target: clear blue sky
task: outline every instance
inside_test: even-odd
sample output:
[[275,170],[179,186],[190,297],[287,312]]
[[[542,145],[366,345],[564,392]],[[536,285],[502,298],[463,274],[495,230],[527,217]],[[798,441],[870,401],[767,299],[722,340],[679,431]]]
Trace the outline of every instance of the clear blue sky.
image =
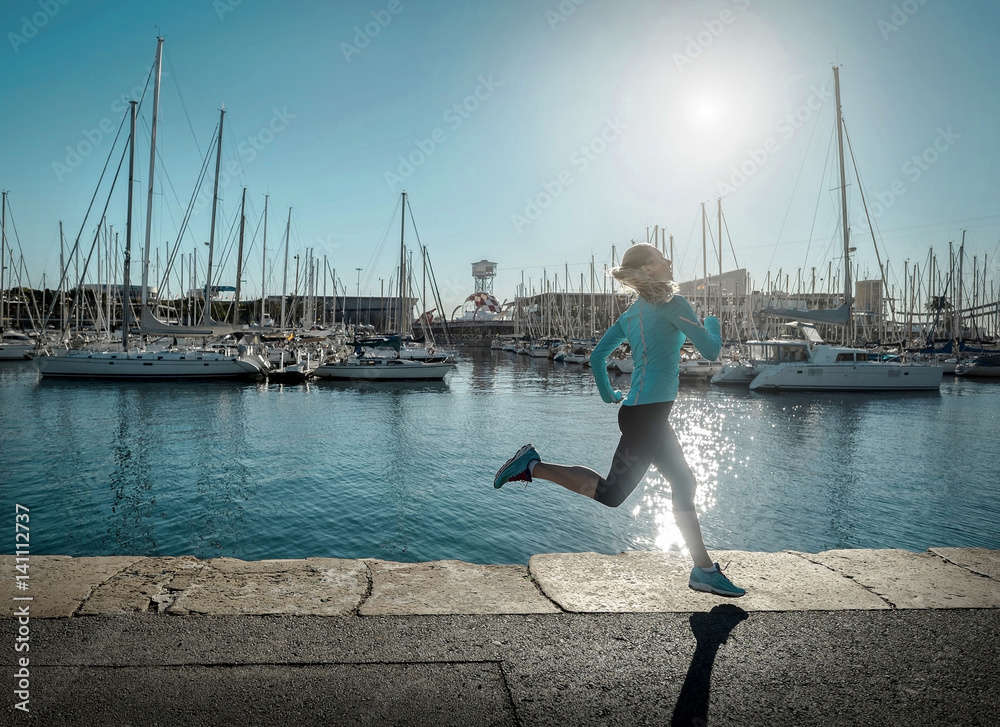
[[[674,234],[675,268],[679,280],[702,275],[700,204],[707,202],[713,236],[719,195],[726,219],[723,268],[747,267],[759,287],[768,273],[840,267],[831,65],[841,63],[842,103],[855,157],[876,215],[881,256],[890,263],[890,283],[901,285],[904,260],[924,266],[930,247],[943,256],[966,228],[966,274],[971,275],[973,255],[995,272],[1000,232],[998,45],[1000,6],[996,2],[708,0],[704,2],[545,0],[480,3],[420,0],[272,3],[255,0],[100,2],[89,0],[8,0],[0,11],[0,187],[6,189],[32,282],[53,284],[58,268],[60,220],[72,244],[112,143],[102,128],[117,128],[153,61],[158,33],[166,37],[153,242],[161,251],[174,236],[223,105],[227,108],[223,159],[240,167],[222,191],[219,245],[226,245],[246,185],[254,238],[245,275],[252,292],[260,287],[260,215],[270,194],[269,265],[282,265],[278,247],[292,206],[291,254],[326,256],[353,295],[361,266],[361,291],[374,293],[395,274],[399,218],[384,235],[403,188],[409,195],[421,241],[430,253],[448,311],[472,291],[471,263],[484,258],[497,262],[496,296],[511,299],[519,281],[569,273],[575,289],[594,255],[599,267],[656,224]],[[851,222],[859,277],[877,277],[876,257],[851,174]],[[142,245],[148,160],[149,102],[137,159],[136,251]],[[208,239],[210,215],[205,209],[194,216],[181,250],[185,255]],[[107,219],[124,231],[124,198],[116,194]],[[220,283],[233,283],[236,271],[231,253]],[[85,253],[94,234],[93,219],[82,233]],[[712,248],[708,271],[720,267]]]

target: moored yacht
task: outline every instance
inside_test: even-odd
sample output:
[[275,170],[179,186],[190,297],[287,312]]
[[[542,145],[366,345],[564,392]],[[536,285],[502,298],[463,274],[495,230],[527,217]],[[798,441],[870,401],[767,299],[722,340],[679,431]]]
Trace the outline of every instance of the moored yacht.
[[956,374],[963,377],[984,378],[1000,378],[1000,354],[985,354],[977,357],[966,363],[962,364],[957,367]]
[[314,372],[315,377],[324,379],[358,381],[443,380],[454,367],[452,363],[427,363],[405,359],[374,356],[352,357],[346,359],[325,363],[317,367]]
[[[810,341],[801,339],[781,338],[775,339],[749,341],[742,345],[741,350],[736,359],[725,363],[710,379],[711,383],[721,385],[737,385],[748,386],[763,370],[765,366],[788,361],[808,361]],[[814,335],[813,342],[821,343],[819,336],[814,334],[811,327],[799,326],[808,329],[810,334]]]
[[803,347],[791,348],[783,346],[774,347],[781,360],[760,361],[760,371],[748,386],[752,390],[910,391],[937,390],[941,383],[944,368],[936,365],[907,363],[897,360],[873,361],[865,349],[825,344],[807,344]]
[[0,338],[0,360],[19,360],[28,359],[35,355],[36,348],[36,344],[34,340],[28,336],[18,331],[12,330],[7,330],[2,332],[2,338]]

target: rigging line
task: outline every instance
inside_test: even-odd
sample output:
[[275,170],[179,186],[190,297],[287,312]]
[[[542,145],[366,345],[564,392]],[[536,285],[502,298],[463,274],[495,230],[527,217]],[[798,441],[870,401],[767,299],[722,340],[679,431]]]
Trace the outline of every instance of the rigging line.
[[800,168],[797,174],[789,204],[777,236],[771,258],[767,267],[769,270],[773,264],[775,255],[777,251],[777,247],[794,201],[795,194],[808,157],[808,150],[812,147],[812,143],[815,133],[819,126],[819,121],[822,116],[821,112],[825,104],[825,93],[816,115],[816,120],[813,125]]
[[[714,244],[715,239],[715,233],[708,218],[706,216],[706,247],[711,248],[714,256],[713,261],[713,265],[719,262],[719,254]],[[710,246],[707,241],[712,241]]]
[[996,266],[998,262],[996,262],[998,251],[1000,251],[1000,238],[998,238],[998,242],[991,255],[991,259],[993,260],[992,266]]
[[730,248],[733,255],[734,261],[735,269],[739,269],[739,265],[728,226],[727,220],[723,212],[722,217],[723,226],[730,244]]
[[[130,111],[123,115],[120,126],[110,150],[104,167],[100,176],[92,198],[72,248],[69,254],[69,260],[75,260],[80,240],[95,199],[100,188],[108,164],[113,156],[114,147],[120,137],[121,132],[124,127],[125,120],[130,117]],[[155,63],[150,69],[141,95],[137,104],[136,113],[140,113],[142,101],[144,100],[155,66]],[[91,250],[87,259],[88,264],[93,252],[93,248],[96,243],[96,236],[95,243],[91,245]],[[61,285],[68,270],[68,264],[60,281]],[[78,284],[83,279],[82,275],[78,275]],[[112,190],[108,192],[110,201],[110,195],[114,188],[112,184]],[[108,204],[105,204],[105,212],[106,212]],[[118,171],[120,172],[121,166],[120,162]],[[86,265],[83,274],[86,275]],[[122,158],[124,160],[124,151]],[[116,172],[116,180],[118,175]],[[125,150],[127,152],[127,145]]]
[[692,246],[692,242],[701,218],[701,211],[696,212],[688,238],[688,243],[685,248],[685,252],[681,257],[681,261],[673,260],[674,265],[675,277],[680,277],[680,273],[682,269],[687,256],[687,251],[690,250]]
[[[82,222],[74,243],[73,247],[70,252],[70,257],[74,254],[93,207],[94,202],[98,194],[109,164],[113,156],[114,151],[128,115],[126,114],[122,119],[119,129],[110,149],[104,166]],[[60,281],[60,286],[65,278],[65,271]]]
[[228,233],[222,240],[221,253],[218,269],[221,276],[225,268],[229,263],[231,257],[236,247],[238,234],[236,230],[240,215],[237,207],[234,212]]
[[[126,156],[129,150],[129,146],[125,145],[114,177],[108,195],[94,239],[84,265],[83,270],[85,275],[100,235],[101,226],[106,218],[106,214],[118,179]],[[53,299],[53,301],[45,316],[44,325],[47,326],[59,297]],[[59,284],[59,290],[62,290],[62,286],[65,280],[69,265],[65,265]],[[76,304],[74,300],[73,307],[70,311],[71,314]],[[79,238],[73,249],[75,252]],[[71,315],[67,319],[67,324],[71,319]],[[68,329],[61,332],[67,333]]]
[[395,214],[399,210],[402,199],[401,195],[395,207],[388,220],[382,234],[380,241],[370,257],[367,263],[369,273],[365,281],[366,287],[370,286],[375,266],[380,258],[385,245],[394,220]]
[[[124,114],[117,133],[110,149],[108,155],[92,197],[81,225],[69,254],[69,260],[75,257],[78,246],[94,203],[105,175],[108,165],[113,157],[114,148],[117,143],[125,124],[125,120],[130,117],[130,111]],[[137,106],[137,113],[143,99],[148,88],[149,81],[152,76],[154,66],[150,68],[142,94],[139,100],[139,106]],[[60,279],[60,287],[64,281],[68,267],[67,265]],[[121,165],[120,161],[118,170],[120,173]],[[46,323],[47,325],[48,316],[46,316]],[[109,202],[110,200],[110,191],[109,193]],[[108,208],[106,204],[105,211]],[[111,186],[113,191],[114,185]],[[124,159],[124,151],[122,159]],[[116,172],[116,180],[118,175]],[[88,261],[90,256],[88,254]]]
[[[8,203],[7,211],[14,233],[14,237],[17,244],[18,251],[22,261],[24,260],[24,254],[20,242],[12,211]],[[24,272],[29,288],[33,288],[27,268],[25,268]],[[12,248],[8,247],[9,253],[11,256],[11,262],[13,266]]]
[[[883,293],[888,294],[888,284],[884,267],[876,238],[872,219],[869,210],[859,170],[854,153],[847,127],[845,121],[844,126],[844,132],[847,139],[849,152],[850,151],[852,164],[854,168],[865,213],[868,221],[877,260],[879,266],[882,283],[885,289]],[[891,313],[895,317],[895,309],[894,302],[890,296],[886,295]],[[844,263],[849,266],[849,260]],[[845,219],[844,223],[846,226],[847,222]]]
[[[810,229],[809,234],[806,240],[806,251],[803,263],[803,269],[809,269],[809,254],[818,216],[818,212],[824,191],[820,185],[814,207],[814,213]],[[820,178],[825,179],[831,157],[831,151],[836,129],[835,126],[831,133],[827,151],[825,157],[823,170]],[[830,255],[830,246],[828,246],[824,253],[823,258],[828,259]],[[845,220],[842,224],[846,224]]]
[[[257,219],[257,224],[244,252],[246,258],[249,258],[251,253],[254,251],[254,245],[263,222],[263,217],[259,216]],[[247,275],[247,281],[249,282],[251,273],[248,265],[245,267],[243,272]]]
[[[156,151],[157,163],[157,175],[160,179],[161,198],[166,196],[163,194],[164,186],[163,181],[166,180],[166,186],[169,186],[179,210],[182,206],[171,178],[167,170],[163,157],[162,148],[158,147]],[[143,127],[149,134],[149,127],[143,118]],[[173,221],[172,214],[168,207],[168,212],[171,216],[171,221]]]
[[[230,155],[225,166],[227,170],[234,159],[237,166],[237,172],[230,174],[230,178],[238,176],[238,180],[241,188],[247,186],[246,174],[246,170],[242,163],[238,147],[235,138],[236,124],[231,121],[230,124],[231,128],[231,132],[226,138],[226,142],[230,149]],[[223,190],[228,184],[222,186]]]
[[[202,168],[194,186],[191,197],[167,263],[166,271],[161,279],[160,285],[161,289],[166,283],[166,275],[170,272],[175,261],[184,235],[188,230],[188,224],[193,213],[200,190],[206,176],[212,152],[215,147],[215,139],[218,129],[217,123],[213,135],[213,140],[210,144],[208,151],[203,158]],[[198,241],[194,240],[196,246]]]
[[200,156],[201,152],[198,143],[197,135],[193,127],[192,122],[178,84],[175,72],[172,65],[169,52],[164,43],[163,50],[164,59],[167,61],[168,68],[180,101],[181,106],[195,142],[196,147]]

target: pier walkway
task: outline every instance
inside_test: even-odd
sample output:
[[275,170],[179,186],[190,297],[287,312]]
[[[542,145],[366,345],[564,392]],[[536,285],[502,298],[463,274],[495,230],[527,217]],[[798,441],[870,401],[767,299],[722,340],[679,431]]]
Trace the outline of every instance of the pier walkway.
[[[933,548],[923,553],[895,550],[838,550],[819,553],[712,552],[748,595],[734,601],[688,590],[689,560],[676,553],[628,552],[613,556],[588,553],[536,555],[527,566],[484,566],[455,561],[416,563],[318,558],[246,562],[227,558],[31,556],[27,591],[14,590],[14,556],[0,556],[3,583],[0,617],[7,635],[0,662],[8,685],[0,711],[0,724],[87,725],[521,725],[994,725],[1000,696],[1000,550]],[[28,713],[15,709],[19,658],[30,658]],[[16,652],[18,634],[26,633],[30,650]],[[26,604],[31,617],[15,616]]]

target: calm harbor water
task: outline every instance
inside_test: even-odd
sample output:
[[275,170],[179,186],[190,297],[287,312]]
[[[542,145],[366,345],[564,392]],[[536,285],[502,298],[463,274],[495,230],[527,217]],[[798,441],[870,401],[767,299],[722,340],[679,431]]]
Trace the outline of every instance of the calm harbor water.
[[[584,464],[605,473],[617,441],[616,408],[601,401],[588,369],[470,348],[444,384],[411,383],[270,385],[262,383],[136,383],[40,381],[34,363],[0,362],[0,505],[12,523],[15,502],[31,508],[31,554],[230,556],[249,560],[314,556],[418,561],[456,559],[479,563],[524,563],[536,552],[676,550],[680,542],[672,521],[668,486],[652,471],[624,505],[612,510],[541,481],[493,490],[492,474],[521,444],[531,441],[550,462]],[[938,394],[758,394],[703,385],[684,385],[671,419],[700,482],[698,504],[708,547],[762,551],[961,546],[1000,548],[1000,383],[946,378]],[[12,538],[0,552],[13,553]]]

